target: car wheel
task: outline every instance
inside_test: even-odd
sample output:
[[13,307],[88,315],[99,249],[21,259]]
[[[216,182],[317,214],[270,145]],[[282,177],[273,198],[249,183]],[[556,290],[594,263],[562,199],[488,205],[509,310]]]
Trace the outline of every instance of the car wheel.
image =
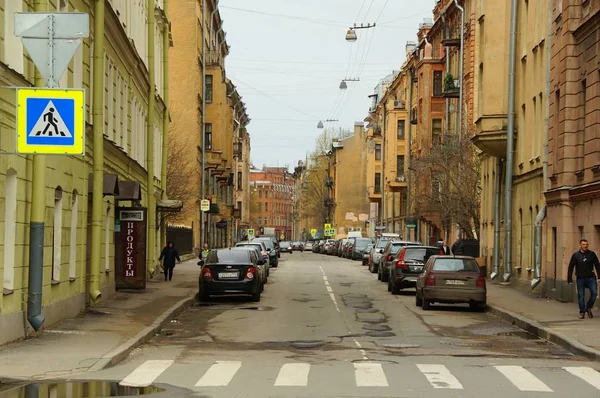
[[486,302],[478,302],[472,301],[469,303],[471,310],[481,312],[485,312],[486,308]]
[[209,294],[207,292],[199,291],[198,297],[200,302],[204,302],[209,301]]
[[387,282],[389,278],[388,277],[389,275],[383,272],[381,274],[381,281],[383,282]]
[[419,294],[419,293],[417,290],[415,297],[415,302],[416,306],[421,307],[423,305],[423,301]]
[[378,276],[378,280],[381,281],[382,280],[382,276],[381,273],[378,272],[377,274]]
[[391,288],[391,290],[390,290],[393,295],[398,295],[402,289],[396,286],[390,282]]
[[259,293],[253,294],[252,295],[252,301],[255,302],[260,302],[261,295],[260,291]]
[[423,310],[430,310],[431,308],[431,301],[424,298],[422,300],[422,306]]
[[392,292],[392,286],[391,281],[388,277],[387,286],[387,288],[388,292]]

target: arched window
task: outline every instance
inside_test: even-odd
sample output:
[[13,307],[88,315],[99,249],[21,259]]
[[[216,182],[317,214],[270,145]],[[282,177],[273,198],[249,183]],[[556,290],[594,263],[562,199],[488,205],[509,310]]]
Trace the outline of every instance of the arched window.
[[55,282],[60,282],[61,278],[62,245],[62,221],[63,199],[63,195],[62,188],[59,186],[55,189],[54,204],[53,232],[52,257],[52,280]]
[[69,262],[69,279],[72,281],[76,279],[77,248],[77,238],[78,216],[78,194],[77,190],[74,190],[72,195],[71,210],[70,235],[70,243]]
[[17,172],[12,168],[7,171],[5,181],[4,191],[5,203],[4,246],[4,263],[3,288],[10,291],[14,290],[15,250],[16,222],[17,204]]

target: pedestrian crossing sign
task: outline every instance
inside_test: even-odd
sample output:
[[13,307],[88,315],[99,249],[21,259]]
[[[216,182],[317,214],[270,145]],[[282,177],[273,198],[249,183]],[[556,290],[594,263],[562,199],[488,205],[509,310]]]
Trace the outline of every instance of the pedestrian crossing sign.
[[55,154],[84,155],[85,122],[84,117],[84,91],[76,89],[52,89],[18,88],[17,93],[17,153],[30,154]]

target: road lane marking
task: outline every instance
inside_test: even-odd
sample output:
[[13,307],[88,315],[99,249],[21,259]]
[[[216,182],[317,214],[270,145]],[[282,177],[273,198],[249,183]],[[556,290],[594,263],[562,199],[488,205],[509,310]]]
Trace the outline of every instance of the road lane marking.
[[494,366],[499,371],[521,391],[540,392],[554,392],[550,388],[530,372],[521,366]]
[[289,363],[283,365],[280,370],[279,374],[275,382],[275,386],[308,386],[308,378],[311,365],[307,363]]
[[354,343],[356,344],[358,348],[362,348],[362,346],[360,342],[359,342],[355,339],[353,339]]
[[421,364],[417,364],[417,366],[421,372],[422,372],[433,387],[437,389],[463,389],[462,385],[450,372],[444,365]]
[[331,286],[330,285],[328,281],[325,281],[325,285],[327,286]]
[[577,377],[585,381],[600,391],[600,372],[599,372],[592,368],[586,367],[563,367],[564,370]]
[[227,386],[231,381],[243,363],[239,361],[218,361],[210,367],[201,379],[196,383],[195,387],[222,386]]
[[373,363],[365,362],[363,363],[354,363],[356,383],[357,387],[389,387],[388,382],[386,376],[380,363]]
[[332,288],[328,285],[327,287],[326,285],[326,288],[329,293],[333,293],[333,292]]
[[123,380],[119,384],[123,386],[134,387],[145,387],[150,385],[168,368],[173,364],[174,360],[148,360],[139,366]]
[[323,278],[324,281],[328,281],[328,277],[324,275]]
[[342,313],[341,312],[336,299],[335,300],[335,295],[333,293],[329,293],[330,297],[332,300],[337,311],[338,312]]

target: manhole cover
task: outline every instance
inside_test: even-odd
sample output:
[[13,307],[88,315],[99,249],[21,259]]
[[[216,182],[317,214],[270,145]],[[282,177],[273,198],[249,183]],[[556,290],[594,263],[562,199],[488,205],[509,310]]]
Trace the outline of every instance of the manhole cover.
[[[108,397],[118,397],[135,396],[156,394],[166,391],[166,389],[153,386],[141,387],[135,387],[121,386],[117,381],[77,381],[67,382],[59,381],[57,382],[50,382],[14,385],[11,389],[11,386],[4,386],[0,391],[11,396],[39,397],[41,392],[54,390],[59,391],[73,391],[69,396],[73,398],[88,398],[101,396]],[[98,395],[96,391],[106,391],[102,395]]]
[[294,341],[290,342],[290,345],[295,348],[306,349],[316,348],[322,346],[326,344],[326,342],[319,340],[301,340],[299,341]]

